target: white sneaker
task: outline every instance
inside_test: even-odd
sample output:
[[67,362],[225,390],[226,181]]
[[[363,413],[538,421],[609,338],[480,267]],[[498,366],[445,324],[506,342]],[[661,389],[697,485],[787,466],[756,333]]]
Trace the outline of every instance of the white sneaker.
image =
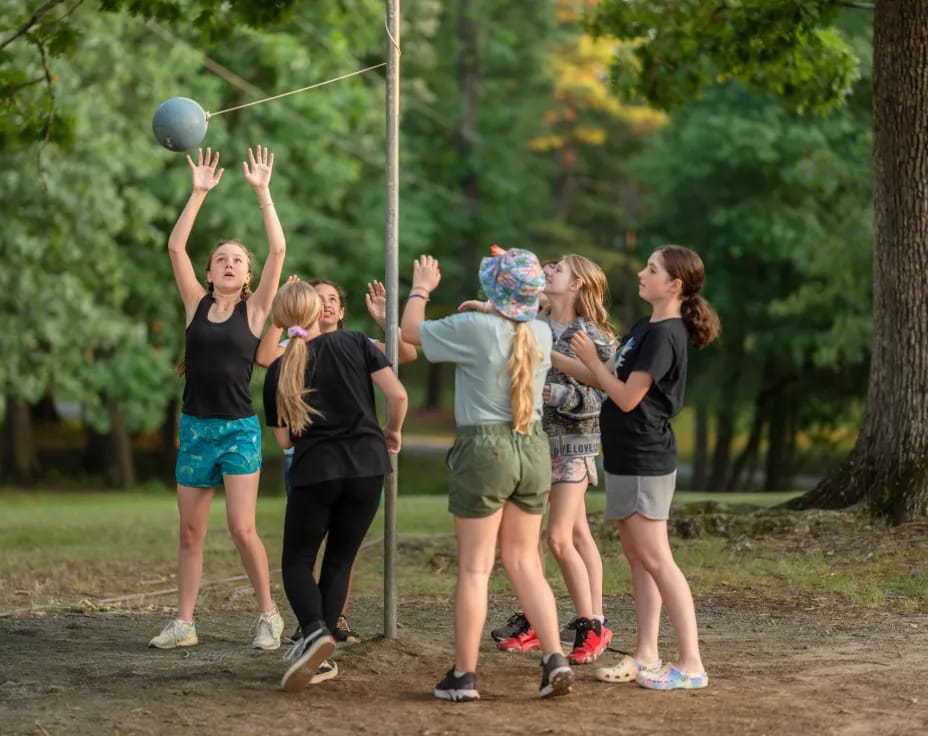
[[[319,670],[336,648],[336,643],[334,639],[324,628],[320,628],[294,643],[284,656],[284,660],[294,662],[282,677],[281,688],[289,692],[298,692],[320,675]],[[333,673],[326,677],[314,680],[317,682],[337,674],[337,666],[333,666]]]
[[338,667],[336,662],[331,659],[326,659],[319,667],[314,675],[309,679],[309,684],[314,685],[335,677],[338,675]]
[[252,647],[267,650],[275,650],[279,648],[281,637],[284,627],[284,622],[276,606],[272,611],[261,613],[252,628],[252,632],[254,636]]
[[179,647],[192,646],[198,644],[198,640],[194,622],[186,622],[179,619],[175,619],[168,623],[164,628],[160,634],[149,641],[149,647],[154,647],[162,649],[168,649]]

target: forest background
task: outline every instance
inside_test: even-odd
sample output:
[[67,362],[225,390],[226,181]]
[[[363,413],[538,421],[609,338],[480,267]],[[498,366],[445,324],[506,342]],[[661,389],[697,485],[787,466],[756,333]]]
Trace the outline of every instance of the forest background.
[[[443,316],[477,292],[476,266],[491,244],[531,248],[543,259],[576,252],[599,262],[610,278],[612,319],[619,333],[645,312],[634,276],[655,246],[671,241],[697,249],[708,267],[705,294],[720,314],[725,331],[716,345],[692,354],[686,412],[678,422],[687,489],[721,491],[794,489],[825,475],[853,446],[864,408],[870,352],[873,269],[872,100],[873,14],[850,7],[834,11],[834,27],[859,60],[844,105],[822,116],[720,74],[695,98],[666,112],[619,95],[618,69],[634,60],[639,41],[591,34],[588,20],[598,3],[574,0],[532,2],[408,0],[403,3],[400,228],[401,299],[414,256],[430,252],[442,261],[444,280],[429,306],[431,317]],[[160,148],[150,131],[151,114],[169,96],[190,96],[214,111],[324,80],[386,59],[382,1],[322,0],[313,3],[117,2],[48,2],[34,10],[3,0],[0,4],[0,193],[5,209],[0,241],[0,380],[4,399],[1,479],[15,487],[171,488],[181,381],[174,369],[182,349],[183,317],[164,244],[190,189],[185,158]],[[226,175],[201,212],[189,249],[199,265],[219,238],[233,237],[264,254],[262,221],[237,168],[249,145],[266,144],[277,155],[272,189],[289,243],[285,272],[337,280],[349,292],[347,326],[381,336],[363,306],[364,285],[384,273],[384,83],[382,69],[290,98],[224,115],[211,121],[204,144],[222,152]],[[412,397],[410,435],[449,435],[452,371],[420,360],[400,370]],[[400,492],[445,491],[440,458],[409,445],[400,468]],[[280,491],[279,477],[269,472],[265,490]],[[253,385],[257,401],[262,375],[258,370]]]

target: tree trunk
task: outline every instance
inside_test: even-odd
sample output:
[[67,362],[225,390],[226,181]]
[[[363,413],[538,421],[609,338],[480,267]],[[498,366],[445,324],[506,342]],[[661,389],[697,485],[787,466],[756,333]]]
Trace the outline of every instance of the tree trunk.
[[33,429],[30,405],[24,401],[7,394],[6,399],[6,410],[4,424],[4,440],[3,463],[5,475],[18,482],[31,482],[37,479],[39,469],[38,454]]
[[694,423],[694,450],[692,468],[691,488],[695,491],[707,491],[707,483],[709,428],[709,414],[707,406],[701,402],[696,402],[694,409],[695,414]]
[[121,407],[111,403],[109,407],[110,430],[108,446],[108,467],[107,471],[108,481],[111,487],[122,489],[127,489],[136,485],[137,481],[130,434],[126,425],[124,413]]
[[160,435],[161,439],[160,446],[160,460],[159,475],[165,475],[173,478],[177,452],[177,442],[176,444],[178,400],[175,398],[170,401],[165,411],[164,421],[161,426]]
[[[744,470],[753,465],[758,453],[764,427],[767,421],[766,412],[766,404],[769,393],[763,389],[758,395],[755,401],[754,412],[750,434],[747,442],[733,464],[731,473],[725,487],[725,491],[735,491],[742,490],[745,486]],[[748,475],[746,485],[750,485],[752,479]]]
[[764,491],[784,490],[793,474],[790,453],[792,442],[788,435],[792,423],[788,418],[791,413],[791,405],[782,393],[771,404],[769,411],[768,445],[765,466],[765,472]]
[[838,508],[866,500],[873,515],[898,523],[928,516],[928,297],[928,72],[928,3],[918,0],[877,0],[874,12],[873,172],[874,209],[873,339],[867,401],[858,440],[845,462],[814,489],[788,505],[795,508],[815,507]]
[[443,372],[441,363],[428,363],[428,369],[425,402],[424,408],[428,410],[436,410],[441,408],[442,402]]
[[715,490],[720,491],[725,489],[731,451],[731,445],[734,435],[735,424],[733,406],[725,405],[718,411],[716,425],[717,430],[708,490]]

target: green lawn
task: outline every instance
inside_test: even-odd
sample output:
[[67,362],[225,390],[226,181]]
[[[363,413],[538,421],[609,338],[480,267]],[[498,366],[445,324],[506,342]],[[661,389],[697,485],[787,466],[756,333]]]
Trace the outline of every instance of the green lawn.
[[[177,539],[177,512],[171,493],[57,493],[9,491],[0,493],[0,612],[29,607],[98,607],[101,598],[173,589]],[[744,549],[732,550],[726,537],[705,536],[694,539],[673,539],[677,561],[692,583],[696,597],[710,596],[788,604],[890,606],[907,610],[928,609],[928,583],[917,572],[926,552],[923,546],[880,546],[879,537],[870,546],[855,539],[849,554],[784,546],[778,538],[762,539]],[[401,546],[398,573],[400,595],[451,595],[454,586],[455,552],[452,521],[443,496],[400,496],[398,517]],[[203,579],[213,581],[243,573],[226,528],[222,498],[217,496],[211,512]],[[355,587],[358,596],[382,594],[382,511],[372,526],[369,546],[360,554]],[[271,569],[279,567],[284,498],[270,496],[259,499],[257,523],[269,553]],[[601,535],[606,593],[630,592],[629,572],[613,534],[607,526]],[[207,606],[251,605],[245,580],[207,586],[200,603]],[[775,505],[794,494],[715,494],[678,492],[678,503],[720,499],[728,504]],[[172,595],[144,597],[131,605],[171,606],[175,599]],[[588,510],[596,519],[605,505],[603,493],[588,493]],[[565,591],[552,557],[548,555],[549,578],[560,595]],[[510,592],[502,573],[493,575],[493,590]],[[272,576],[276,599],[283,601],[278,573]]]

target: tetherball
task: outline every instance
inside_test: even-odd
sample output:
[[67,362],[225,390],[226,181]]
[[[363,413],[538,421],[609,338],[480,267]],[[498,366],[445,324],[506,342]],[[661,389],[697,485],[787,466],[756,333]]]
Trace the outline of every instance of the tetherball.
[[153,117],[152,126],[155,137],[160,144],[172,151],[185,151],[196,147],[203,139],[207,130],[207,116],[204,110],[195,100],[184,97],[174,97],[163,102],[157,109]]

